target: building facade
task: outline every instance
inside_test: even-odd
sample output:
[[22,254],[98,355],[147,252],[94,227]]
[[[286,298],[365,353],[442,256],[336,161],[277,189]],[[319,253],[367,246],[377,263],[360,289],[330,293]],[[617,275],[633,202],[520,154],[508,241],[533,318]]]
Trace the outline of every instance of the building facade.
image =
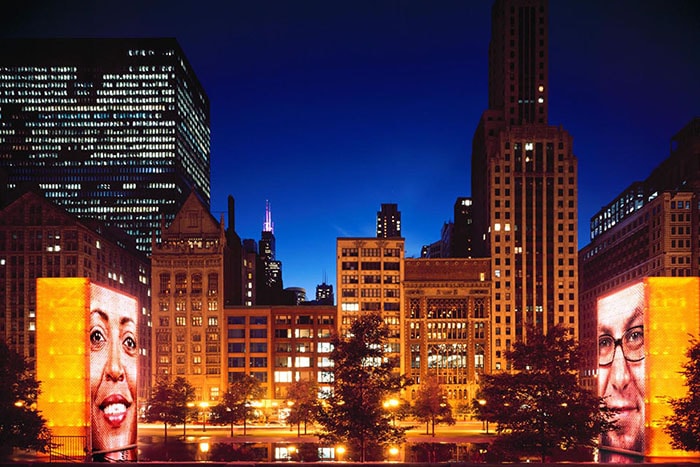
[[455,258],[469,258],[473,257],[473,229],[472,206],[472,199],[469,197],[458,197],[455,202],[453,210],[454,222],[451,247],[451,253],[450,257]]
[[403,306],[401,287],[404,277],[403,265],[405,240],[401,238],[359,238],[338,238],[336,246],[337,262],[337,286],[339,290],[337,300],[338,320],[337,324],[339,335],[345,337],[354,321],[364,313],[380,313],[389,328],[390,335],[388,341],[388,356],[401,362],[401,374],[405,373],[403,366],[402,352],[404,348],[401,320]]
[[397,204],[389,203],[382,203],[380,212],[377,212],[377,225],[376,232],[378,238],[401,238],[401,215]]
[[226,366],[227,382],[232,383],[248,375],[255,377],[259,382],[264,394],[259,403],[266,416],[275,419],[284,411],[289,386],[297,381],[312,381],[317,383],[319,393],[328,393],[332,382],[332,364],[329,358],[332,349],[331,340],[336,330],[336,308],[331,306],[254,306],[250,307],[233,307],[225,309],[226,329]]
[[191,191],[196,191],[207,207],[210,199],[210,114],[208,97],[175,39],[92,39],[6,39],[0,46],[0,171],[5,175],[9,189],[28,183],[39,186],[48,198],[77,216],[97,218],[134,236],[138,250],[150,252],[152,234],[160,235],[161,219],[171,222]]
[[597,389],[597,301],[603,295],[647,277],[677,277],[700,276],[700,119],[695,118],[672,138],[670,155],[642,182],[636,181],[590,219],[591,242],[579,251],[580,277],[580,340],[584,350],[581,375],[583,384],[593,390]]
[[139,306],[138,337],[139,356],[138,397],[142,403],[149,396],[151,376],[151,332],[150,263],[145,255],[136,249],[133,239],[117,229],[107,227],[98,221],[80,220],[38,193],[28,190],[0,209],[0,338],[26,359],[34,372],[36,363],[36,325],[43,318],[37,315],[36,292],[36,279],[44,277],[85,277],[96,283],[113,288],[136,298]]
[[453,408],[469,403],[476,395],[480,375],[489,368],[489,345],[491,338],[500,339],[507,337],[501,333],[503,323],[499,323],[495,337],[490,328],[490,302],[491,298],[490,261],[485,259],[406,259],[403,286],[404,316],[403,323],[405,339],[404,369],[415,384],[407,395],[413,400],[420,384],[429,376],[435,376],[445,392]]
[[333,284],[327,284],[324,279],[324,282],[316,286],[315,300],[317,304],[330,305],[334,305],[335,303]]
[[564,325],[575,338],[578,333],[577,179],[577,161],[572,148],[573,140],[565,129],[548,125],[548,8],[546,0],[497,0],[492,9],[492,34],[489,50],[489,108],[484,112],[473,137],[472,158],[472,183],[475,257],[490,257],[493,283],[491,325],[494,329],[498,321],[506,336],[499,345],[492,345],[490,359],[493,370],[509,370],[504,354],[515,341],[525,339],[530,325],[544,332],[554,325]]
[[226,389],[226,375],[223,369],[224,342],[225,334],[224,303],[225,265],[229,260],[230,253],[227,246],[223,218],[219,222],[211,216],[205,204],[193,191],[171,224],[162,228],[161,238],[154,238],[151,260],[151,280],[154,285],[152,297],[153,319],[153,346],[152,365],[154,379],[185,377],[195,389],[195,395],[199,402],[214,403]]
[[242,248],[243,290],[243,305],[248,306],[252,306],[257,303],[258,265],[257,244],[254,239],[244,239]]

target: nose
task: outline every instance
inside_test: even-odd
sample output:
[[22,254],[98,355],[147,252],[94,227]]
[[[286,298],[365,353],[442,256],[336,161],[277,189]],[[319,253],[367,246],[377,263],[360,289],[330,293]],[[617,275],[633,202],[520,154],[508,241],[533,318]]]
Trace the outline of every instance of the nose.
[[625,390],[629,384],[631,378],[628,363],[625,359],[621,348],[616,348],[610,371],[610,383],[616,391],[621,392]]
[[106,380],[115,382],[123,381],[125,376],[124,368],[121,359],[120,345],[118,339],[113,339],[109,347],[108,361],[106,363],[105,370]]

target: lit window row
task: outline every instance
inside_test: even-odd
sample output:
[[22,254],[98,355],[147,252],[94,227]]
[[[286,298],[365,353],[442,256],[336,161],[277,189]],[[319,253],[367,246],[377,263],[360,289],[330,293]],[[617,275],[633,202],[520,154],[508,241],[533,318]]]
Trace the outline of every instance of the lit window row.
[[60,103],[76,103],[78,99],[72,98],[61,98],[61,99],[41,97],[33,98],[35,97],[14,97],[10,98],[0,98],[0,103],[23,104],[36,104],[45,103],[48,101],[54,102],[57,101]]
[[105,103],[109,104],[130,103],[148,104],[149,103],[174,103],[175,101],[173,97],[151,98],[137,98],[130,97],[126,98],[100,98],[96,99],[97,104]]
[[53,105],[44,105],[42,106],[34,106],[22,107],[21,111],[26,112],[59,112],[64,111],[87,112],[103,112],[103,114],[96,114],[101,116],[101,118],[110,118],[110,111],[161,111],[165,110],[165,106],[161,105],[147,106],[120,105],[112,106],[84,105],[73,106]]
[[62,89],[67,88],[69,82],[9,82],[0,80],[0,88],[9,88],[14,90],[19,89]]
[[78,76],[71,74],[25,74],[15,75],[0,74],[0,79],[4,80],[13,81],[13,80],[20,81],[61,81],[76,80]]
[[[168,89],[145,89],[140,88],[136,89],[117,89],[97,90],[96,94],[100,96],[117,96],[140,95],[172,95],[174,92],[174,90]],[[40,96],[42,91],[23,91],[29,93],[27,92],[39,93]]]
[[169,76],[167,73],[147,73],[143,74],[129,73],[124,74],[103,74],[102,79],[106,81],[109,80],[123,81],[138,80],[167,80]]
[[31,89],[27,90],[8,90],[4,91],[4,96],[49,96],[68,97],[68,91],[62,87],[62,89],[42,90]]

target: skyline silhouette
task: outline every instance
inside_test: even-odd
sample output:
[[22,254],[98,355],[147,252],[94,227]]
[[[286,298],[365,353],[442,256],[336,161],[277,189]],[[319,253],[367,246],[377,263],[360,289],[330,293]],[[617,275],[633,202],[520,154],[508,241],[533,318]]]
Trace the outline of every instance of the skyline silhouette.
[[[2,21],[3,37],[176,37],[211,100],[212,215],[225,215],[228,194],[236,199],[236,229],[241,238],[261,239],[267,200],[270,204],[285,287],[305,287],[309,299],[324,278],[335,285],[335,243],[338,236],[375,236],[375,215],[382,203],[396,203],[401,212],[407,257],[420,257],[420,247],[438,240],[443,223],[452,219],[452,206],[458,196],[471,196],[471,139],[482,112],[487,108],[488,56],[491,2],[324,2],[315,0],[301,3],[278,1],[180,4],[126,1],[116,8],[111,4],[76,1],[10,5]],[[700,93],[696,84],[700,76],[700,7],[695,1],[593,2],[550,2],[549,43],[549,124],[563,126],[572,135],[579,164],[579,248],[587,244],[589,218],[634,181],[643,179],[668,156],[671,137],[699,113]]]

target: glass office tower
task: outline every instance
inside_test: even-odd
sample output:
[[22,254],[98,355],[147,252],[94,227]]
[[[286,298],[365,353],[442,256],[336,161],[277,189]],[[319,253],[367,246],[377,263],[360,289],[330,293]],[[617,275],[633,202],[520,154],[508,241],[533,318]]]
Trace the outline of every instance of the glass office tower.
[[208,97],[175,39],[157,38],[153,39],[13,39],[0,42],[0,177],[10,190],[26,184],[40,187],[48,198],[80,217],[94,217],[121,228],[136,238],[138,250],[150,252],[152,235],[160,235],[161,222],[170,223],[191,191],[195,191],[208,207],[210,199],[210,110]]

